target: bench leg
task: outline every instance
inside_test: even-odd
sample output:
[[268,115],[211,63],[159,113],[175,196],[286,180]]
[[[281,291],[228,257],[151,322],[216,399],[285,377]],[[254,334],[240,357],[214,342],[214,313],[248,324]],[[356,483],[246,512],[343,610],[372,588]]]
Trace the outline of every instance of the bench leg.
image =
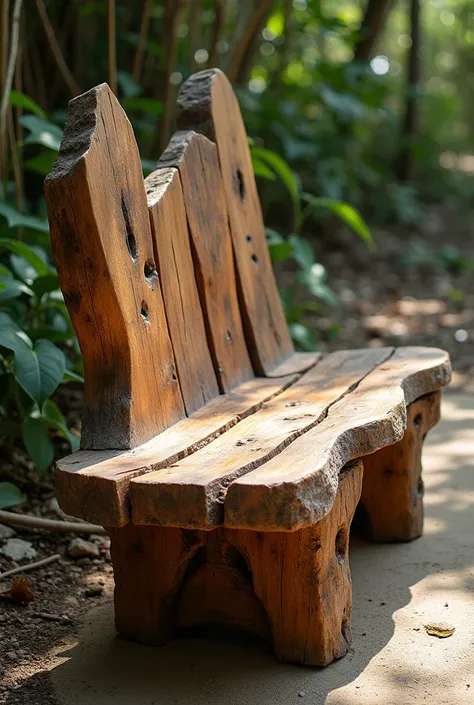
[[440,391],[423,396],[409,405],[407,411],[407,429],[401,441],[364,458],[364,471],[363,486],[360,506],[357,511],[354,528],[368,539],[377,542],[386,542],[409,541],[421,536],[423,527],[423,488],[421,459],[423,442],[428,432],[440,420]]
[[362,461],[342,471],[337,497],[331,512],[316,525],[293,532],[264,532],[219,528],[209,532],[128,525],[120,529],[110,529],[116,586],[115,593],[116,627],[123,636],[143,643],[159,645],[169,640],[177,628],[208,623],[225,624],[252,632],[273,643],[276,656],[283,661],[322,666],[346,654],[351,643],[350,628],[352,594],[348,554],[348,541],[351,521],[360,496],[363,470]]
[[360,496],[363,466],[360,461],[342,473],[337,498],[330,513],[315,525],[292,532],[280,532],[228,531],[229,538],[248,560],[253,580],[253,587],[267,614],[270,623],[275,654],[280,660],[311,665],[324,666],[346,654],[351,644],[350,626],[352,602],[351,580],[348,556],[348,544],[351,521]]

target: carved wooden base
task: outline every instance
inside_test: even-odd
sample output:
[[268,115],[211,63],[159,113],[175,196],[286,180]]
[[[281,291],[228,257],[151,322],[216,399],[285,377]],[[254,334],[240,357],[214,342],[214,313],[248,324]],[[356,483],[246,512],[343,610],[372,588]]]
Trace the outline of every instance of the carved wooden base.
[[423,442],[428,432],[440,420],[440,391],[423,396],[408,406],[407,413],[407,429],[401,441],[364,458],[364,473],[362,494],[353,527],[368,539],[378,542],[409,541],[421,536],[423,527],[423,489],[421,457]]
[[351,642],[350,626],[352,594],[348,554],[348,541],[351,521],[361,492],[363,464],[359,461],[342,472],[336,501],[330,513],[316,525],[293,532],[264,532],[219,528],[208,532],[132,525],[110,530],[116,587],[115,594],[116,626],[121,635],[140,642],[159,645],[169,640],[177,628],[206,623],[225,624],[250,631],[272,642],[276,655],[280,660],[322,666],[345,655]]

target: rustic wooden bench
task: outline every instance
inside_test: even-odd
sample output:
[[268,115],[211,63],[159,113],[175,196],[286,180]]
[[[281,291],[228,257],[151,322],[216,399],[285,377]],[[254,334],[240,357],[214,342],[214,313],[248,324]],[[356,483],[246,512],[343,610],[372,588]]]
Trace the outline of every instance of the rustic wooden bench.
[[212,622],[248,629],[270,640],[279,659],[323,666],[346,653],[350,645],[351,589],[347,546],[351,521],[360,498],[360,522],[367,536],[378,541],[407,541],[422,532],[421,445],[428,430],[438,421],[440,388],[449,381],[450,367],[446,352],[425,348],[385,348],[337,352],[327,355],[294,353],[272,272],[244,126],[232,88],[222,73],[216,70],[195,74],[184,84],[178,99],[178,130],[152,174],[143,181],[139,153],[129,121],[107,84],[102,84],[71,101],[59,157],[45,185],[53,248],[64,296],[80,342],[85,368],[85,403],[81,450],[58,463],[56,477],[58,501],[67,513],[104,525],[110,532],[115,578],[116,625],[120,634],[143,643],[164,644],[177,628]]

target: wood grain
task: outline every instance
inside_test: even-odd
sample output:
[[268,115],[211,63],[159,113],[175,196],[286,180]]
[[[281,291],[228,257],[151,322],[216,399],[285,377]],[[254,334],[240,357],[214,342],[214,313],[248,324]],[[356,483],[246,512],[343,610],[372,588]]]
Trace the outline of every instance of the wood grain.
[[231,84],[218,68],[192,75],[183,85],[178,97],[177,120],[180,129],[194,129],[204,134],[217,144],[237,268],[243,318],[249,351],[257,374],[270,374],[275,367],[291,357],[294,352],[275,281],[266,241],[260,204],[255,182],[246,133],[236,98]]
[[340,469],[349,461],[362,457],[401,440],[406,428],[406,406],[422,395],[438,390],[450,380],[449,355],[438,348],[398,348],[390,359],[374,369],[353,391],[331,407],[325,419],[315,428],[304,434],[278,455],[261,467],[241,477],[228,487],[225,502],[225,524],[230,527],[269,531],[278,530],[291,530],[316,523],[332,508],[337,488]]
[[358,461],[341,474],[339,487],[332,511],[319,524],[293,532],[256,532],[218,528],[211,531],[192,531],[169,527],[146,527],[129,524],[125,527],[111,530],[111,549],[116,584],[115,601],[117,630],[124,636],[142,643],[161,645],[173,637],[176,628],[210,623],[227,625],[255,633],[272,643],[276,656],[283,661],[322,666],[344,655],[350,647],[351,591],[348,544],[351,520],[360,495],[362,480],[362,462]]
[[253,371],[244,337],[238,301],[231,236],[229,230],[227,210],[216,146],[206,138],[193,132],[178,132],[173,137],[167,149],[160,159],[160,164],[178,168],[181,179],[195,265],[196,278],[207,327],[209,344],[220,389],[225,392],[252,377]]
[[[195,278],[185,209],[179,173],[176,169],[166,168],[159,168],[146,178],[145,185],[158,270],[164,299],[166,315],[176,363],[179,382],[187,414],[190,415],[219,394],[219,389],[207,341],[205,327]],[[148,275],[153,276],[152,270]]]
[[423,528],[423,486],[421,461],[423,442],[429,430],[438,423],[440,416],[440,392],[432,392],[411,403],[407,410],[407,428],[401,441],[378,451],[364,458],[364,477],[361,501],[357,511],[358,519],[358,529],[367,539],[378,542],[410,541],[421,536]]
[[[227,488],[232,481],[269,461],[297,438],[322,421],[329,407],[342,397],[377,365],[382,363],[392,352],[391,348],[337,352],[324,359],[284,392],[243,421],[191,456],[175,463],[161,471],[147,474],[133,480],[130,489],[132,520],[135,524],[153,524],[207,529],[222,523],[224,501]],[[310,464],[312,459],[306,455],[305,460]]]
[[130,507],[128,491],[130,481],[133,477],[164,467],[175,462],[202,447],[261,407],[266,402],[284,390],[298,378],[294,375],[278,379],[252,379],[226,395],[220,395],[190,416],[182,420],[156,437],[131,451],[79,451],[62,459],[57,462],[55,480],[57,497],[60,505],[67,514],[104,526],[122,526],[130,521]]
[[95,449],[108,448],[127,449],[149,439],[184,416],[184,407],[179,387],[158,277],[146,278],[144,270],[147,262],[154,264],[153,246],[139,154],[131,126],[118,102],[107,85],[103,84],[72,100],[69,105],[68,116],[58,160],[45,183],[45,194],[50,224],[53,252],[65,301],[78,336],[85,367],[85,407],[82,430],[82,447]]

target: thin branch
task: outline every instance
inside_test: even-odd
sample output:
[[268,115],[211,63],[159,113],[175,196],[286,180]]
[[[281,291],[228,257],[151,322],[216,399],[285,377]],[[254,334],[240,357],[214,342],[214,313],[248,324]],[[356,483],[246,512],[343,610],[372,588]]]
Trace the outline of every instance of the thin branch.
[[218,53],[217,48],[222,32],[223,27],[225,23],[225,8],[223,0],[215,0],[214,5],[214,9],[215,17],[212,32],[211,43],[208,61],[207,62],[207,68],[214,68],[217,63],[217,57]]
[[[11,108],[8,112],[8,135],[10,146],[13,174],[15,186],[15,202],[17,210],[21,212],[23,208],[23,177],[18,147],[15,136],[13,116],[13,112]],[[17,239],[22,240],[23,238],[23,232],[22,228],[18,228],[17,233]]]
[[260,31],[263,20],[271,9],[271,0],[247,0],[239,5],[237,26],[234,33],[232,44],[229,50],[228,55],[226,71],[229,80],[233,82],[237,80],[244,62],[248,64],[249,57],[247,51],[254,43],[255,38]]
[[142,72],[146,41],[149,31],[151,16],[151,0],[144,0],[141,21],[139,38],[135,57],[133,66],[132,77],[135,82],[139,84]]
[[164,93],[163,97],[164,105],[164,111],[160,125],[159,141],[160,153],[165,149],[170,136],[171,127],[174,111],[173,93],[174,89],[169,80],[174,68],[176,60],[178,47],[177,28],[178,19],[182,8],[180,1],[167,0],[165,13],[164,36],[166,44],[166,67],[163,78],[164,82]]
[[57,39],[52,25],[47,13],[43,0],[35,0],[36,6],[46,35],[59,70],[61,73],[72,95],[77,95],[82,92],[78,84],[70,70],[65,60],[59,43]]
[[7,65],[8,49],[9,17],[9,0],[0,0],[1,5],[0,14],[0,90],[3,90]]
[[107,15],[108,33],[108,61],[109,83],[110,86],[115,95],[117,95],[117,73],[116,50],[116,28],[115,5],[115,0],[108,0],[108,11]]
[[58,560],[61,558],[61,554],[56,554],[32,563],[21,566],[16,567],[5,572],[0,574],[0,580],[2,580],[13,575],[24,572],[30,571],[49,564]]
[[0,510],[0,522],[7,524],[7,525],[20,526],[30,529],[38,529],[64,533],[92,534],[103,535],[107,533],[103,527],[87,523],[63,521],[61,520],[51,520],[34,516],[14,513]]
[[[22,0],[15,0],[10,36],[10,48],[8,61],[0,106],[0,143],[5,145],[7,129],[7,117],[10,95],[13,79],[18,49],[20,20],[22,5]],[[3,160],[0,166],[0,173],[3,173],[4,165]]]

